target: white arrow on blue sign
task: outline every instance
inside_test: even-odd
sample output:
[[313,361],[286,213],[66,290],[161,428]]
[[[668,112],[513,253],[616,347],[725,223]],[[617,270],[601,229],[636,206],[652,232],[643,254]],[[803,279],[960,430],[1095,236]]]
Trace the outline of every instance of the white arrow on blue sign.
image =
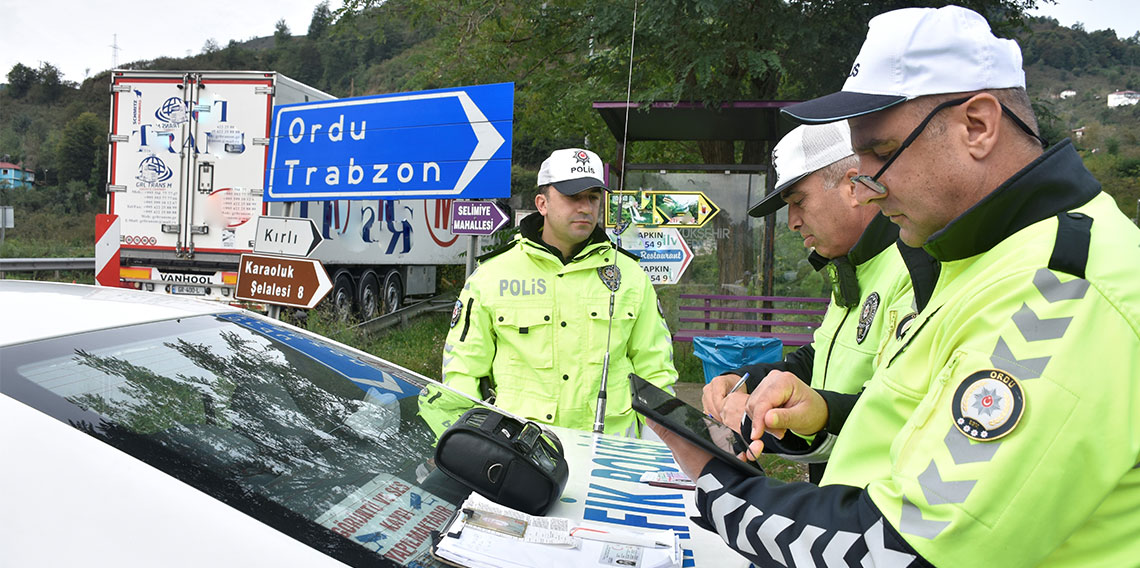
[[510,193],[511,139],[513,121],[513,83],[497,84],[275,106],[264,196],[265,201],[299,201],[376,198],[385,199],[466,198],[508,197]]

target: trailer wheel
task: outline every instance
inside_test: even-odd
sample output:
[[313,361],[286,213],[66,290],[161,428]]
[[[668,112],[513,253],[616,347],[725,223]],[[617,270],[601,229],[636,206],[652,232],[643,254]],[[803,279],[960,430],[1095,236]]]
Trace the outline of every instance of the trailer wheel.
[[358,303],[360,316],[362,320],[368,320],[377,316],[380,310],[380,283],[374,271],[367,271],[361,279],[359,290],[359,299]]
[[404,288],[402,280],[399,274],[396,270],[392,270],[387,273],[384,283],[381,309],[384,314],[392,313],[403,306]]
[[351,314],[355,303],[355,296],[353,283],[350,275],[342,272],[336,276],[331,294],[334,308],[339,319],[344,320]]

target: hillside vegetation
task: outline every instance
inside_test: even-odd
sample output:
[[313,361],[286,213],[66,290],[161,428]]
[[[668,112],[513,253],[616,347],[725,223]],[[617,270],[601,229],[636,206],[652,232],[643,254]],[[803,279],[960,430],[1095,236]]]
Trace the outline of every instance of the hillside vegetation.
[[[318,5],[305,34],[293,33],[281,20],[273,36],[221,46],[209,41],[198,55],[128,63],[125,68],[174,70],[249,69],[277,71],[340,97],[504,81],[516,84],[514,193],[530,192],[536,166],[552,146],[588,144],[608,159],[616,154],[616,142],[589,104],[596,100],[625,100],[630,15],[625,4],[590,0],[535,5],[493,1],[478,9],[439,0],[353,0],[340,14]],[[781,18],[728,0],[692,4],[649,4],[639,18],[633,100],[700,100],[710,104],[732,99],[805,98],[838,88],[871,14],[912,2],[889,2],[868,6],[789,1],[790,15]],[[1140,105],[1108,109],[1105,96],[1118,90],[1140,90],[1140,35],[1120,40],[1113,32],[1060,27],[1055,20],[1020,18],[1037,0],[978,0],[965,3],[986,13],[1000,33],[1017,37],[1024,49],[1030,95],[1038,108],[1043,134],[1053,142],[1072,135],[1087,164],[1127,214],[1135,216],[1140,198]],[[34,170],[38,189],[31,191],[0,187],[0,204],[18,206],[20,219],[84,217],[102,209],[105,196],[109,72],[100,73],[78,84],[67,83],[49,62],[36,69],[18,63],[0,87],[0,158]],[[757,160],[767,150],[738,143],[657,143],[634,146],[629,161],[680,163]],[[31,255],[29,241],[54,238],[66,243],[92,243],[89,221],[44,223],[17,223],[0,255],[14,257],[12,245]],[[573,26],[587,9],[593,14],[587,25]],[[80,254],[67,244],[66,254]],[[1075,96],[1060,98],[1069,89]]]

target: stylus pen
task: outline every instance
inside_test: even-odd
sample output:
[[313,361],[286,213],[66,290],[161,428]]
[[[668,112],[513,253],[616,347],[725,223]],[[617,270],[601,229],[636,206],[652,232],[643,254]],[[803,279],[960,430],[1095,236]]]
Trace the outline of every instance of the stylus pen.
[[623,532],[617,533],[582,527],[577,527],[570,531],[571,536],[586,539],[616,544],[620,544],[638,546],[648,548],[668,548],[671,544],[657,540],[651,536]]
[[[742,431],[740,436],[745,446],[745,451],[751,462],[752,461],[756,461],[756,457],[752,452],[748,443],[748,439],[743,431],[744,421],[742,416]],[[736,391],[746,382],[750,375],[750,373],[746,372],[733,387],[726,396],[726,397]]]
[[744,385],[747,380],[750,376],[750,372],[746,372],[732,388],[726,395],[726,396],[731,394],[738,390],[742,385]]
[[[728,395],[730,395],[736,391],[743,385],[749,377],[751,373],[746,372],[725,396],[727,398]],[[707,418],[713,418],[712,414],[706,413]]]

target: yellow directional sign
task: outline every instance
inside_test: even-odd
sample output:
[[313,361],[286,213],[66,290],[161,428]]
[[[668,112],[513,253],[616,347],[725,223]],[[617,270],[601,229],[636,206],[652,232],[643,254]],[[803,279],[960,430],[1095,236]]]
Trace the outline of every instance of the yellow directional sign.
[[638,226],[651,227],[697,228],[703,226],[719,212],[719,208],[701,191],[660,191],[653,190],[634,192],[614,192],[610,194],[609,205],[606,211],[606,226],[633,224]]

